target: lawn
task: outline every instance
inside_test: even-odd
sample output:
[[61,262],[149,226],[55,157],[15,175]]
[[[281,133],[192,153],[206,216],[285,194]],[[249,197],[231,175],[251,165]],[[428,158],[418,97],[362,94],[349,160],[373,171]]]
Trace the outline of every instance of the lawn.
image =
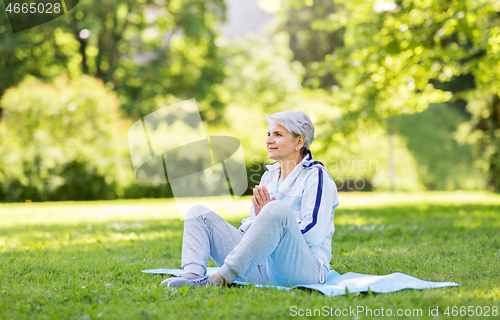
[[[331,268],[342,274],[348,272],[379,274],[402,272],[425,280],[458,282],[461,287],[421,290],[406,290],[389,294],[352,294],[330,298],[314,291],[298,290],[282,291],[244,286],[225,288],[206,287],[195,290],[169,289],[159,286],[163,276],[140,273],[141,269],[180,268],[183,223],[177,216],[174,201],[157,199],[85,202],[0,204],[0,319],[183,319],[187,318],[232,319],[273,319],[289,317],[300,309],[355,309],[359,307],[382,310],[391,309],[394,314],[400,309],[417,315],[420,309],[424,318],[429,318],[429,309],[438,309],[439,319],[460,318],[460,308],[471,314],[488,313],[490,319],[499,318],[500,292],[500,196],[486,193],[423,193],[417,194],[343,193],[339,195],[340,205],[335,215],[336,232],[333,239]],[[248,211],[251,200],[247,197],[236,201],[234,208],[220,211],[235,227]],[[366,313],[358,313],[360,319],[366,318]],[[450,315],[443,314],[448,306]],[[459,314],[454,318],[452,310]]]

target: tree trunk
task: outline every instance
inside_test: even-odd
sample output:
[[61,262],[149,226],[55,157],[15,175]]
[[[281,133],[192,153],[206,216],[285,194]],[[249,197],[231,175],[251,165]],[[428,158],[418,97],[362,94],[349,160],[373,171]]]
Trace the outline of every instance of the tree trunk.
[[87,66],[86,55],[86,46],[87,44],[86,39],[82,39],[80,36],[80,32],[78,29],[76,18],[73,15],[73,30],[75,37],[79,42],[80,46],[79,50],[82,57],[81,65],[83,74],[89,74],[88,65]]
[[490,157],[489,162],[489,184],[490,188],[496,192],[500,192],[500,129],[500,98],[496,93],[493,97],[491,108],[491,114],[489,118],[489,122],[490,126],[489,131],[489,135],[491,140],[491,144],[494,149],[494,151]]

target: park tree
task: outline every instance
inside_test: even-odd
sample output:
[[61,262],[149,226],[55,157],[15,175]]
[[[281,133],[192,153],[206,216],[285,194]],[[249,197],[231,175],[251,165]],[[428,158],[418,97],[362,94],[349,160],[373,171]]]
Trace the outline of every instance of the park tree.
[[279,15],[280,22],[277,31],[283,31],[289,34],[290,38],[290,47],[294,56],[294,60],[298,61],[305,67],[306,73],[304,76],[303,85],[307,87],[318,88],[330,88],[334,85],[338,84],[333,73],[319,72],[320,62],[324,60],[325,55],[329,54],[339,47],[343,46],[343,28],[339,29],[332,32],[315,28],[313,23],[318,20],[322,20],[338,10],[339,6],[337,3],[331,0],[317,0],[307,5],[302,5],[298,2],[288,1],[283,3],[282,14]]
[[122,110],[129,116],[138,116],[150,113],[155,105],[152,101],[157,95],[173,95],[182,99],[195,97],[198,101],[203,115],[208,121],[220,119],[223,106],[217,91],[212,90],[212,86],[224,80],[224,61],[214,40],[217,36],[216,25],[224,20],[225,5],[223,0],[205,1],[198,0],[182,1],[121,0],[117,1],[103,0],[98,1],[82,0],[68,14],[40,26],[13,34],[9,29],[6,13],[0,14],[0,71],[2,78],[0,85],[0,95],[6,88],[17,85],[28,74],[47,80],[61,74],[72,76],[87,74],[103,80],[107,87],[114,89],[118,93]]
[[[491,189],[500,191],[500,101],[499,97],[500,5],[499,1],[483,0],[390,1],[337,0],[338,9],[323,19],[312,21],[312,28],[330,32],[342,30],[344,46],[337,48],[325,56],[318,70],[318,74],[330,73],[334,75],[339,84],[332,93],[344,111],[342,117],[327,121],[330,125],[329,133],[324,138],[333,142],[373,122],[390,124],[394,116],[424,111],[430,103],[464,100],[471,120],[461,125],[457,133],[458,141],[472,143],[485,159],[482,165],[489,173],[489,184]],[[284,7],[283,1],[268,1],[267,6],[277,11]],[[295,7],[311,6],[317,1],[309,0],[294,0]]]

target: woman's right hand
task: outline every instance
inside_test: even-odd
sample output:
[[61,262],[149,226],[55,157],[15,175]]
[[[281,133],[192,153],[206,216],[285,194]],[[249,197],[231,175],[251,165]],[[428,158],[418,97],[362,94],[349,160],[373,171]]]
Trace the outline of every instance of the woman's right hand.
[[269,202],[274,200],[274,197],[270,198],[270,196],[266,186],[261,187],[257,185],[253,190],[254,197],[253,195],[251,198],[252,202],[254,206],[254,211],[256,216],[260,213],[261,209]]

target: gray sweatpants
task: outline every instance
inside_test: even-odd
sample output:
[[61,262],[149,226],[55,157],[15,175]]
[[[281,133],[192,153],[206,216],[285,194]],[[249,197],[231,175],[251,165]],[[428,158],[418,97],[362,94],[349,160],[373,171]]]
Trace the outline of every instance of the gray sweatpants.
[[182,267],[185,273],[205,274],[208,261],[210,256],[220,268],[219,273],[229,284],[236,280],[245,280],[255,283],[269,283],[286,286],[290,285],[323,283],[326,279],[326,270],[318,260],[313,255],[300,230],[292,210],[285,202],[274,200],[265,205],[245,234],[231,225],[214,212],[203,206],[196,205],[190,209],[185,219],[182,252]]

